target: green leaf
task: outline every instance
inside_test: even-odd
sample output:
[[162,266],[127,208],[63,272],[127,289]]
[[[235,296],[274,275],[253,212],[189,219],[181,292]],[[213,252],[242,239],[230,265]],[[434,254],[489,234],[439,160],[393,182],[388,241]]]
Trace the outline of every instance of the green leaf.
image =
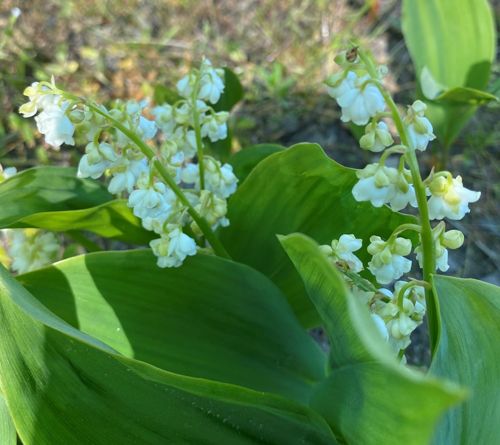
[[[327,157],[317,144],[298,144],[286,150],[267,157],[254,168],[229,201],[228,208],[229,227],[221,230],[221,238],[226,248],[235,260],[248,264],[270,277],[283,291],[301,322],[308,326],[318,325],[319,320],[315,310],[306,294],[302,281],[276,238],[276,234],[287,234],[298,231],[303,232],[322,244],[326,244],[346,233],[353,233],[364,240],[365,247],[370,235],[388,236],[399,224],[413,221],[413,218],[392,212],[387,208],[375,208],[369,203],[357,203],[350,192],[356,181],[355,170],[344,167]],[[368,255],[363,251],[359,256],[366,260]]]
[[[71,445],[196,444],[218,445],[223,444],[335,444],[335,440],[323,419],[309,409],[281,397],[228,384],[174,374],[118,354],[102,343],[76,330],[51,313],[1,267],[0,272],[0,381],[19,435],[25,445]],[[194,326],[185,325],[186,331]],[[141,299],[145,291],[136,297]]]
[[16,431],[3,395],[0,391],[0,443],[3,445],[16,445],[17,437]]
[[172,105],[178,101],[182,99],[182,98],[175,89],[173,89],[161,84],[154,85],[153,100],[156,105],[161,105],[166,103]]
[[478,90],[473,88],[463,87],[457,87],[446,91],[439,95],[435,100],[442,101],[456,102],[464,104],[468,104],[476,106],[480,105],[485,104],[492,101],[498,101],[498,98],[496,96],[485,91]]
[[225,87],[223,92],[219,100],[213,107],[217,111],[230,111],[243,97],[244,93],[242,85],[237,75],[233,71],[228,68],[224,68],[224,81]]
[[329,335],[331,344],[330,375],[324,382],[319,384],[312,398],[311,405],[324,415],[337,437],[350,445],[401,445],[427,445],[432,437],[436,423],[446,409],[461,399],[463,393],[453,386],[409,369],[397,363],[370,318],[367,308],[348,291],[341,275],[321,252],[315,242],[301,234],[295,234],[280,238],[281,242],[304,281],[308,294],[318,311]]
[[438,347],[429,372],[435,375],[446,378],[470,389],[471,394],[466,402],[449,412],[440,424],[435,440],[435,445],[454,444],[500,444],[500,428],[498,422],[500,416],[500,287],[470,279],[461,279],[436,275],[433,279],[434,289],[439,301],[442,325]]
[[147,243],[152,237],[151,233],[143,229],[139,219],[134,216],[124,200],[112,200],[113,196],[97,181],[77,178],[75,169],[56,167],[38,167],[21,172],[0,184],[0,228],[15,228],[32,227],[55,231],[87,230],[102,236],[139,244]]
[[[492,63],[496,55],[496,42],[494,18],[488,0],[403,0],[402,27],[406,43],[415,66],[421,90],[424,94],[423,99],[435,99],[441,91],[453,90],[460,87],[485,90],[488,83]],[[475,103],[460,106],[450,105],[446,100],[436,104],[427,100],[429,108],[427,113],[441,142],[446,146],[451,145],[463,126],[475,111]]]
[[241,184],[258,163],[272,154],[279,152],[286,148],[277,144],[258,144],[253,146],[243,149],[234,154],[228,161],[233,167],[234,172]]
[[149,250],[99,253],[72,258],[45,269],[19,276],[18,280],[51,311],[78,329],[104,342],[122,354],[176,373],[241,385],[258,390],[278,393],[302,402],[307,402],[313,384],[324,377],[324,355],[298,323],[280,291],[265,276],[246,266],[211,256],[198,255],[187,260],[181,268],[161,269],[156,266],[154,257]]

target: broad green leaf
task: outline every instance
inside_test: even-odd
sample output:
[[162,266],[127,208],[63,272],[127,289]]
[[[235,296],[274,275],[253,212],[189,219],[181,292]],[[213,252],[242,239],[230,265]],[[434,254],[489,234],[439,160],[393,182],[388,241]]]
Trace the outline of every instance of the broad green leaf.
[[440,424],[434,443],[438,445],[471,444],[496,444],[500,443],[500,311],[500,287],[475,280],[446,277],[437,275],[433,279],[434,289],[439,301],[442,324],[440,340],[430,371],[434,375],[446,378],[470,389],[470,396],[466,402],[449,412]]
[[152,238],[151,234],[142,228],[140,221],[134,216],[124,200],[112,200],[113,196],[97,181],[76,178],[76,169],[56,167],[40,167],[23,171],[0,184],[0,228],[15,228],[32,227],[55,231],[80,230],[87,230],[102,236],[139,244],[146,243]]
[[104,342],[122,354],[176,373],[237,384],[258,390],[278,393],[299,401],[307,402],[313,384],[324,377],[324,355],[308,334],[300,326],[278,288],[263,275],[246,266],[211,256],[198,255],[186,261],[182,268],[161,269],[156,266],[154,255],[148,250],[100,253],[72,258],[45,269],[19,276],[18,280],[51,311],[78,329]]
[[[226,248],[235,260],[248,264],[267,275],[283,290],[299,319],[307,326],[317,325],[319,321],[315,310],[306,294],[302,281],[276,238],[276,234],[287,234],[298,231],[305,233],[321,244],[326,244],[345,233],[353,233],[364,240],[365,248],[371,235],[387,236],[401,223],[413,221],[413,218],[392,212],[387,208],[376,208],[368,203],[357,203],[350,192],[356,181],[355,170],[343,166],[328,158],[317,144],[298,144],[288,149],[269,156],[256,166],[229,201],[228,208],[229,227],[221,230],[221,238]],[[367,259],[364,251],[360,256]]]
[[16,445],[17,437],[16,431],[3,395],[0,391],[0,443],[3,445]]
[[463,103],[473,105],[481,105],[493,101],[498,101],[498,98],[496,96],[485,91],[477,90],[472,88],[462,87],[456,87],[458,88],[453,88],[444,92],[437,97],[437,100],[442,101],[446,101],[459,103]]
[[[482,91],[486,89],[492,64],[495,59],[496,43],[494,19],[488,0],[403,0],[402,27],[406,43],[413,61],[424,99],[434,99],[443,91],[453,90],[460,87],[469,88]],[[429,106],[428,115],[441,142],[447,147],[451,144],[463,126],[475,111],[476,103],[463,105],[451,104],[447,101],[440,101],[435,102],[427,100]]]
[[242,85],[238,77],[232,70],[228,68],[224,68],[224,81],[225,87],[223,92],[218,102],[214,106],[215,111],[230,111],[243,97],[244,93]]
[[153,98],[155,105],[161,105],[167,103],[172,105],[178,101],[182,99],[182,98],[178,93],[176,89],[173,89],[161,84],[159,84],[154,86]]
[[[335,444],[335,440],[323,419],[309,409],[281,397],[232,385],[174,374],[118,354],[102,343],[70,326],[52,314],[2,268],[0,272],[0,381],[19,435],[25,445],[64,445],[201,444],[213,445],[228,444]],[[185,325],[186,331],[193,326]]]
[[228,161],[233,167],[234,172],[241,184],[259,162],[272,154],[279,152],[286,148],[277,144],[258,144],[253,146],[243,149],[234,154]]
[[452,385],[413,371],[397,363],[370,318],[367,308],[348,291],[340,274],[326,257],[319,250],[316,242],[301,234],[294,234],[281,238],[281,242],[304,281],[308,294],[318,311],[329,335],[331,344],[330,375],[324,382],[319,384],[312,398],[311,405],[324,415],[338,439],[350,445],[424,445],[428,444],[433,434],[436,423],[446,409],[461,399],[462,393]]

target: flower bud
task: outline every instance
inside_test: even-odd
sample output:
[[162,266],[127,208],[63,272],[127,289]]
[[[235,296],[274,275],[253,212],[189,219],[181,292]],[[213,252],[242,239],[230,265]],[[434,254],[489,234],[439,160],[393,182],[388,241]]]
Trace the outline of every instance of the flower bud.
[[462,232],[458,230],[451,230],[444,233],[441,237],[441,244],[445,247],[449,249],[458,249],[463,245],[464,241],[464,236]]

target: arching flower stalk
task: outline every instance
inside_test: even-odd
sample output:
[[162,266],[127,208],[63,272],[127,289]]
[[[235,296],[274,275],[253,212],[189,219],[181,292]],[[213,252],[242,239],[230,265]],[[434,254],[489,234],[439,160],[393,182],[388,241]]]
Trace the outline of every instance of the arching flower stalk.
[[[355,263],[335,263],[344,274],[354,294],[360,296],[370,309],[375,324],[383,336],[392,346],[402,359],[410,341],[410,334],[422,321],[427,310],[431,338],[437,339],[436,307],[430,287],[431,273],[448,270],[448,249],[458,249],[463,243],[463,234],[457,230],[446,231],[445,221],[441,221],[433,228],[430,220],[461,219],[470,211],[469,204],[477,201],[481,195],[464,187],[460,176],[454,178],[449,171],[433,172],[425,180],[421,177],[417,157],[417,151],[425,151],[429,143],[435,138],[431,122],[425,117],[426,105],[418,100],[411,105],[404,117],[383,85],[383,76],[388,70],[384,67],[377,67],[368,53],[361,49],[341,53],[336,59],[341,68],[339,72],[329,77],[326,82],[329,94],[336,99],[342,111],[342,121],[366,126],[365,133],[360,140],[361,148],[382,154],[379,161],[357,171],[358,180],[352,191],[354,198],[361,202],[369,202],[376,207],[387,205],[394,211],[404,210],[408,205],[418,208],[418,224],[406,224],[397,228],[387,241],[376,235],[371,236],[367,251],[372,257],[367,267],[379,285],[388,285],[411,271],[412,261],[407,257],[413,249],[422,272],[423,281],[396,281],[394,293],[386,288],[376,288],[368,291],[359,287],[359,279],[353,279],[353,274],[363,270],[363,264],[346,269],[346,265]],[[400,155],[400,160],[398,168],[384,166],[388,155]],[[397,236],[406,231],[417,232],[418,243],[413,247],[410,239]],[[398,134],[393,135],[389,130],[388,119],[392,119]],[[320,248],[331,256],[324,246]]]
[[176,267],[181,265],[187,256],[195,255],[199,244],[205,248],[205,239],[218,255],[229,256],[213,231],[220,226],[228,225],[226,199],[236,190],[237,180],[229,164],[223,164],[204,153],[203,137],[215,142],[227,137],[228,112],[215,112],[212,107],[219,99],[224,89],[223,71],[212,67],[210,61],[204,59],[199,70],[193,70],[178,82],[177,89],[182,99],[174,104],[160,104],[148,110],[148,102],[118,101],[109,109],[59,89],[54,82],[36,82],[24,90],[30,101],[20,107],[20,112],[25,117],[35,116],[38,129],[45,137],[46,143],[58,150],[62,144],[70,145],[81,144],[85,146],[85,153],[79,162],[78,177],[95,179],[105,176],[110,178],[108,190],[115,195],[128,194],[128,204],[147,230],[155,232],[159,237],[150,243],[160,267]]

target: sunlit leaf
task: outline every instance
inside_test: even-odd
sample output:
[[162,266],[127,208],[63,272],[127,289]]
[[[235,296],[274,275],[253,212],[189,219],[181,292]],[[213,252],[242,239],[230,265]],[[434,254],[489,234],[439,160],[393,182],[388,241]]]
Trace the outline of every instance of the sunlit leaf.
[[175,374],[118,354],[101,342],[77,330],[52,314],[2,268],[0,272],[0,382],[12,416],[24,445],[44,445],[175,444],[319,444],[332,445],[336,443],[325,421],[311,410],[279,396],[255,391],[238,386]]
[[317,387],[311,403],[313,407],[323,414],[337,436],[350,445],[427,445],[432,437],[436,423],[444,411],[462,398],[463,393],[452,385],[418,373],[398,364],[372,322],[367,308],[348,291],[343,279],[315,242],[301,234],[293,234],[281,238],[281,242],[302,278],[309,296],[316,307],[330,338],[331,348],[329,377]]
[[[230,226],[221,231],[221,238],[226,248],[235,260],[248,264],[267,275],[282,289],[300,320],[308,326],[318,325],[319,319],[305,291],[302,281],[276,238],[276,234],[287,234],[298,231],[303,232],[322,244],[326,244],[346,233],[352,233],[363,239],[365,248],[371,235],[389,236],[393,229],[403,222],[412,222],[413,218],[392,212],[387,208],[375,208],[370,203],[357,203],[352,195],[352,188],[357,180],[354,170],[343,166],[328,158],[317,144],[297,144],[289,149],[270,155],[254,168],[229,201],[228,212]],[[360,255],[365,261],[368,255],[364,251]]]
[[152,238],[152,234],[143,229],[139,219],[134,216],[124,200],[113,200],[113,196],[98,181],[76,178],[76,169],[57,167],[39,167],[20,172],[7,180],[0,184],[0,228],[9,228],[35,227],[54,231],[87,230],[102,236],[139,244],[146,243]]
[[470,396],[466,402],[447,413],[440,425],[434,441],[435,445],[450,444],[500,444],[500,374],[500,287],[475,280],[440,276],[433,277],[435,292],[439,300],[442,324],[440,340],[430,371],[434,375],[446,378],[470,389]]
[[17,277],[28,290],[55,314],[82,331],[99,339],[123,354],[176,373],[233,383],[259,390],[278,393],[303,402],[308,400],[313,384],[324,377],[324,355],[297,322],[279,289],[263,275],[246,266],[211,256],[198,255],[186,261],[182,268],[161,269],[156,266],[153,254],[150,250],[100,253],[72,258],[45,269]]
[[[496,56],[496,43],[494,17],[488,0],[403,0],[402,25],[405,40],[413,61],[423,96],[437,101],[429,101],[428,115],[440,140],[445,146],[449,146],[475,111],[475,107],[484,101],[470,101],[470,90],[465,104],[457,101],[450,101],[450,96],[463,98],[466,92],[457,93],[456,88],[468,88],[484,92],[487,86],[492,63]],[[437,97],[444,91],[444,95]]]

